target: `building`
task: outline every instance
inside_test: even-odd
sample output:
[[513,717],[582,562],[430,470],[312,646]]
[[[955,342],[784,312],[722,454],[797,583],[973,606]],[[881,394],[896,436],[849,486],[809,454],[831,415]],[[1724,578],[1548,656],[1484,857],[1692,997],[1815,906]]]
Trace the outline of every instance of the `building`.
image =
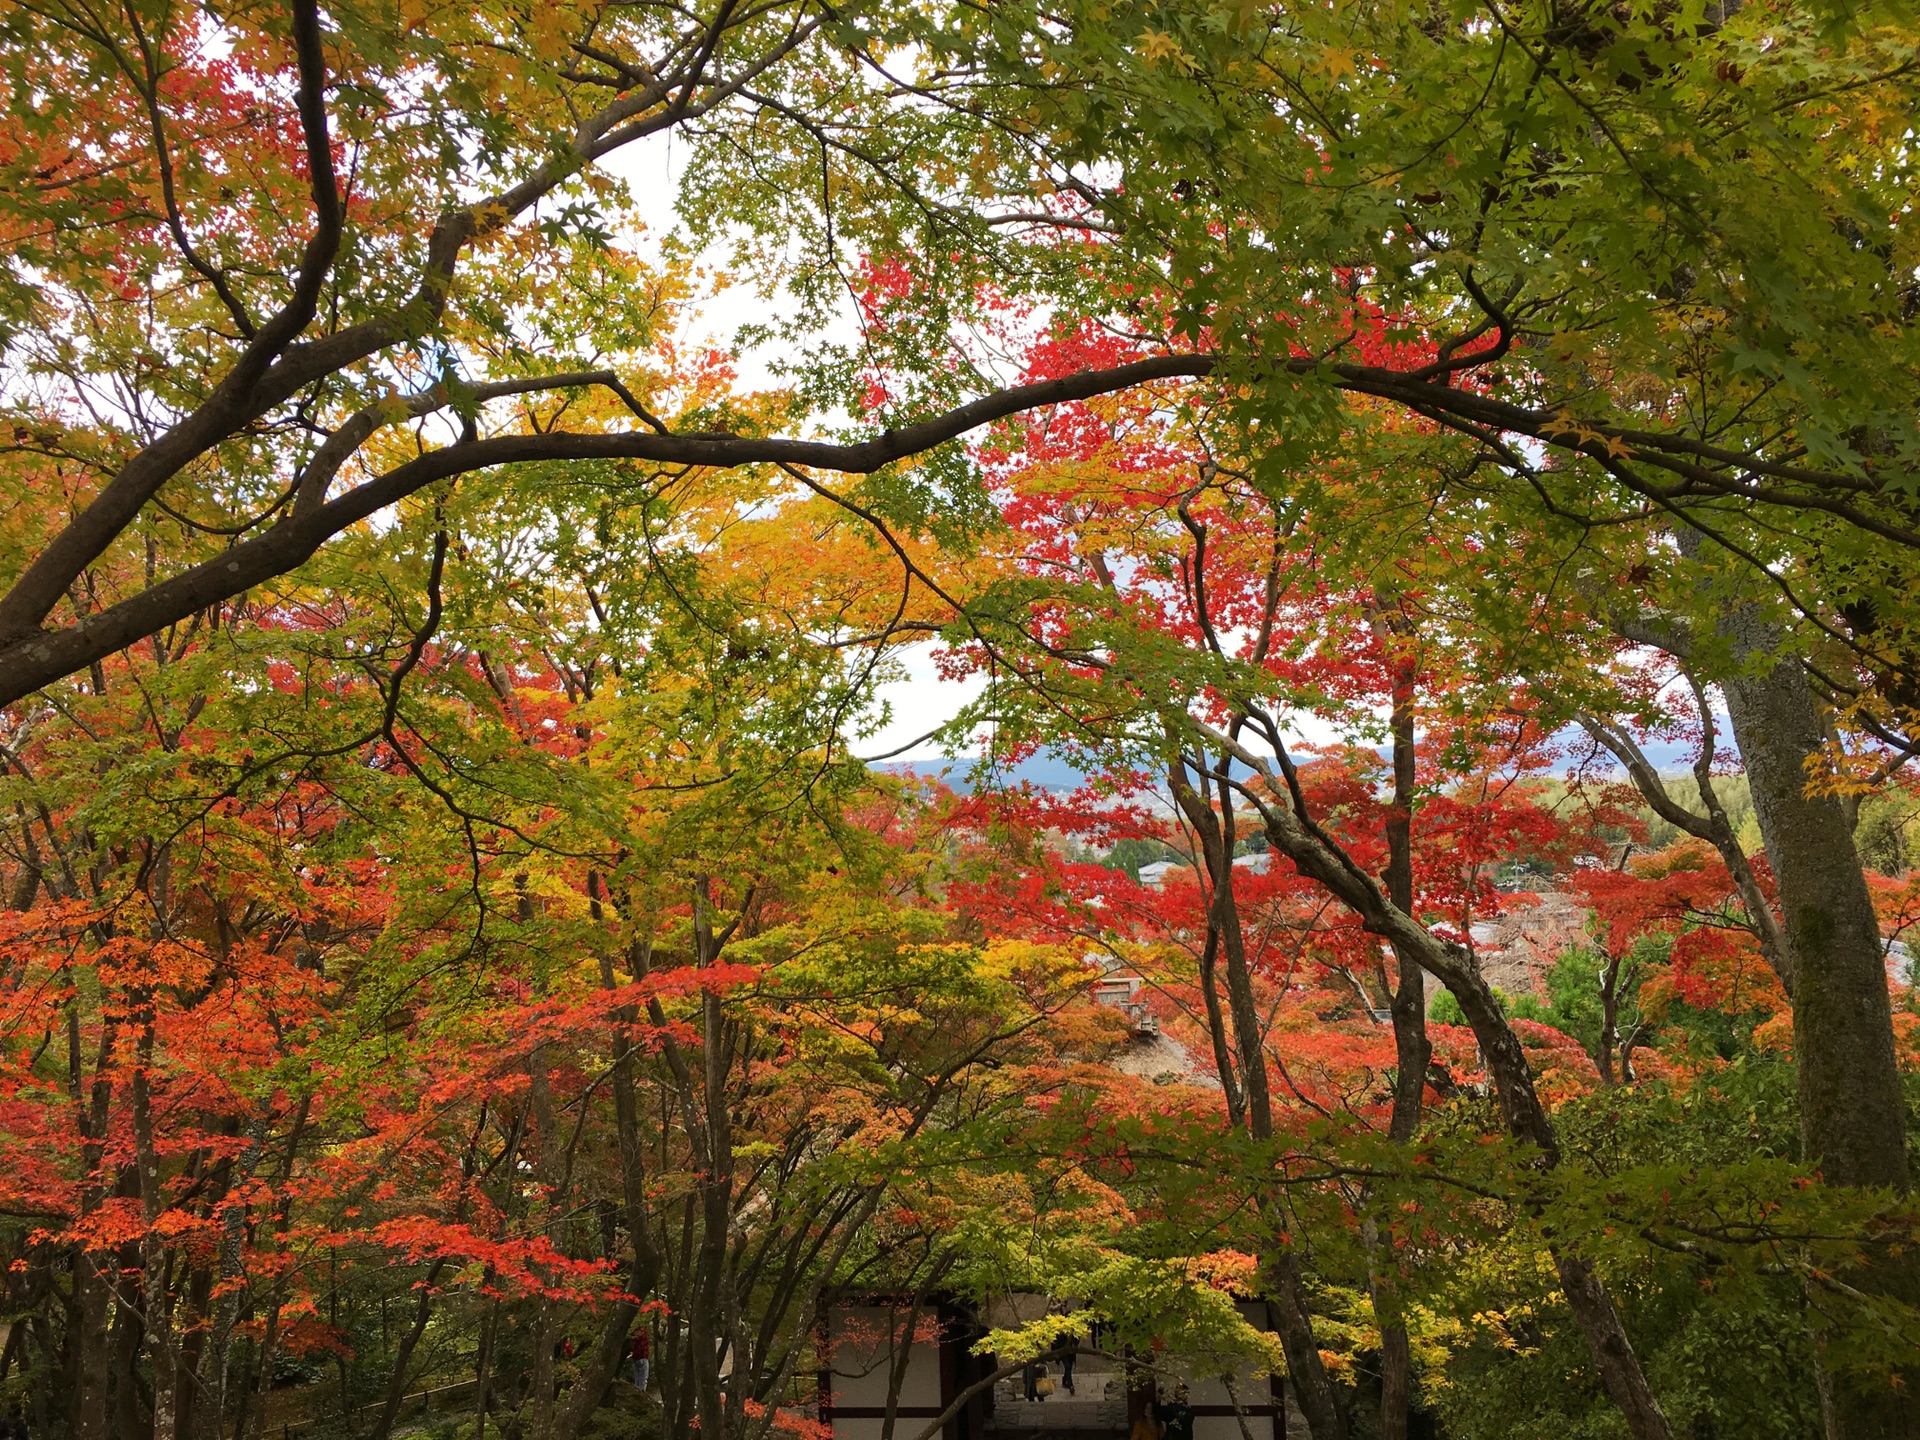
[[[890,1297],[850,1298],[829,1307],[820,1331],[824,1365],[819,1374],[819,1419],[838,1440],[1125,1440],[1134,1421],[1152,1405],[1155,1383],[1165,1392],[1184,1382],[1194,1414],[1194,1440],[1286,1440],[1286,1410],[1282,1380],[1247,1370],[1232,1378],[1205,1373],[1207,1367],[1176,1355],[1157,1353],[1150,1364],[1132,1367],[1089,1346],[1075,1358],[1072,1393],[1065,1388],[1062,1358],[1047,1358],[1048,1394],[1029,1400],[1022,1373],[995,1378],[1001,1366],[993,1356],[974,1354],[973,1345],[990,1329],[1037,1318],[1049,1305],[1044,1295],[1007,1296],[983,1317],[958,1304],[925,1305],[915,1314],[908,1302]],[[1258,1329],[1272,1330],[1265,1302],[1245,1301],[1239,1308]]]

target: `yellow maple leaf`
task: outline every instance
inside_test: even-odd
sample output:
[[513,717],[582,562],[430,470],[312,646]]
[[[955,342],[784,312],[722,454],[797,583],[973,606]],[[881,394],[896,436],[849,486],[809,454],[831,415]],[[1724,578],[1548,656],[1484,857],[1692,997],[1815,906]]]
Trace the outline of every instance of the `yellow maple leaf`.
[[1329,46],[1324,53],[1319,68],[1331,78],[1336,80],[1343,77],[1356,74],[1356,50],[1347,47]]
[[1163,59],[1169,60],[1181,68],[1190,68],[1191,61],[1178,42],[1169,32],[1149,30],[1142,30],[1138,40],[1141,56],[1149,63],[1155,63]]

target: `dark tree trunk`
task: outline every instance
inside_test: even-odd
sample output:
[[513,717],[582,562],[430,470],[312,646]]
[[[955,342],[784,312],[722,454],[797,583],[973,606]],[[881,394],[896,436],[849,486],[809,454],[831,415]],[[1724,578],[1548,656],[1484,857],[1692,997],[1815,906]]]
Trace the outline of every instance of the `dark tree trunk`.
[[371,1433],[371,1440],[387,1440],[404,1401],[412,1356],[431,1321],[433,1289],[447,1262],[437,1259],[418,1288],[413,1318],[397,1347],[385,1397]]
[[[658,1285],[662,1259],[653,1243],[646,1193],[645,1152],[641,1134],[631,1027],[639,1021],[632,1006],[616,1009],[612,1045],[611,1089],[621,1161],[624,1214],[633,1259],[627,1281],[628,1294],[645,1297]],[[635,1321],[645,1324],[636,1305],[622,1301],[612,1308],[583,1370],[556,1422],[558,1440],[574,1440],[604,1397],[623,1357],[626,1343]],[[603,953],[600,964],[603,988],[614,989],[615,979],[611,958]],[[630,973],[638,980],[646,968],[645,950],[637,947],[631,954]]]
[[[1540,1148],[1544,1166],[1558,1163],[1557,1137],[1536,1092],[1526,1054],[1472,956],[1463,946],[1436,936],[1399,905],[1320,828],[1307,810],[1288,757],[1281,753],[1283,769],[1277,776],[1264,758],[1236,746],[1235,756],[1265,777],[1279,804],[1260,802],[1270,844],[1293,861],[1299,871],[1349,907],[1371,933],[1389,942],[1404,964],[1411,959],[1441,980],[1460,1004],[1480,1046],[1511,1133]],[[1554,1257],[1566,1296],[1606,1390],[1627,1421],[1634,1440],[1670,1440],[1672,1432],[1650,1388],[1604,1284],[1581,1262],[1555,1248]],[[1267,736],[1279,751],[1278,731]]]
[[1217,926],[1209,923],[1199,964],[1199,978],[1213,1055],[1225,1098],[1229,1124],[1237,1131],[1244,1123],[1244,1107],[1235,1070],[1218,984],[1218,958],[1220,937]]
[[[222,1238],[217,1257],[220,1279],[227,1289],[218,1302],[205,1353],[205,1395],[196,1429],[201,1440],[224,1440],[232,1364],[232,1341],[244,1298],[244,1253],[246,1214],[243,1204],[228,1204],[222,1213]],[[241,1180],[250,1179],[263,1152],[269,1124],[269,1116],[263,1110],[250,1126],[248,1145],[236,1167]],[[229,1167],[218,1192],[225,1199],[233,1181],[234,1167]],[[235,1433],[240,1433],[240,1421],[236,1416]]]
[[[1419,1127],[1431,1054],[1426,1025],[1424,976],[1416,957],[1394,948],[1397,975],[1390,1008],[1395,1040],[1397,1070],[1388,1137],[1399,1144],[1408,1144]],[[1409,914],[1414,913],[1411,820],[1416,790],[1413,666],[1403,661],[1396,675],[1391,716],[1394,792],[1385,830],[1389,858],[1385,878],[1389,901]],[[1380,1262],[1393,1263],[1392,1237],[1373,1233],[1374,1264],[1370,1287],[1382,1340],[1380,1424],[1381,1440],[1407,1440],[1410,1419],[1412,1374],[1410,1341],[1389,1281],[1383,1284]]]
[[73,1279],[76,1292],[75,1319],[76,1333],[69,1337],[74,1388],[71,1395],[73,1432],[77,1440],[109,1440],[108,1417],[109,1361],[108,1335],[109,1283],[102,1273],[98,1255],[77,1249],[73,1261]]
[[[1171,771],[1175,798],[1200,841],[1212,892],[1208,923],[1226,957],[1228,1008],[1240,1061],[1240,1088],[1248,1132],[1258,1141],[1273,1138],[1270,1090],[1261,1022],[1232,883],[1234,833],[1230,791],[1222,786],[1222,807],[1217,813],[1212,805],[1211,781],[1201,780],[1206,789],[1197,789],[1188,781],[1186,762],[1177,760]],[[1265,1269],[1273,1289],[1273,1310],[1288,1363],[1288,1371],[1315,1440],[1346,1440],[1350,1426],[1342,1396],[1321,1361],[1299,1261],[1292,1251],[1283,1247],[1266,1257]]]
[[[117,1307],[110,1339],[112,1433],[121,1440],[150,1440],[150,1394],[142,1383],[137,1364],[141,1346],[142,1321],[140,1311],[130,1303]],[[127,1268],[131,1272],[136,1256],[130,1256]]]
[[1348,1436],[1349,1418],[1340,1390],[1326,1373],[1312,1329],[1312,1317],[1306,1302],[1304,1278],[1297,1259],[1290,1250],[1282,1249],[1268,1259],[1265,1268],[1269,1279],[1271,1307],[1286,1359],[1291,1387],[1315,1440]]

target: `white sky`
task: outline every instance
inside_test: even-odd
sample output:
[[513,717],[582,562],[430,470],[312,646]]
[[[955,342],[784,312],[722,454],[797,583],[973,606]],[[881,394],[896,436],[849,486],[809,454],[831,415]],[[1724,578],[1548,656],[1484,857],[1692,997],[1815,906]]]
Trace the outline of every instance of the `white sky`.
[[[912,646],[899,658],[906,676],[880,687],[880,699],[892,712],[884,730],[858,743],[856,753],[872,756],[892,751],[950,721],[965,703],[983,689],[984,679],[951,680],[941,677],[933,662],[934,642]],[[658,259],[661,242],[675,224],[672,210],[687,152],[670,131],[623,148],[600,167],[627,182],[640,209],[650,217],[647,232],[623,237],[628,245],[649,258]],[[735,337],[743,326],[766,319],[766,303],[749,284],[722,289],[698,307],[688,339],[713,344],[734,354],[741,386],[747,390],[774,388],[780,383],[765,352],[738,348]],[[945,758],[938,746],[922,743],[893,758],[903,761]],[[845,340],[854,334],[852,318],[847,316],[845,333],[826,337]],[[714,257],[714,270],[724,269],[719,256]]]

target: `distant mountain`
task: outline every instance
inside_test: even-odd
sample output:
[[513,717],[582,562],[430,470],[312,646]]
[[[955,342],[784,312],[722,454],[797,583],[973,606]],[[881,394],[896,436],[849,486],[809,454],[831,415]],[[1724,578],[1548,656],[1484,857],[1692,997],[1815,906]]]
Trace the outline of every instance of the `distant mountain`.
[[[1056,753],[1043,751],[999,773],[1002,783],[1017,785],[1023,781],[1050,793],[1067,793],[1079,788],[1089,777]],[[976,757],[949,759],[887,762],[874,767],[887,773],[941,779],[956,792],[971,793],[975,786],[975,777],[982,774],[983,762]]]
[[[1658,772],[1666,776],[1683,775],[1691,771],[1697,751],[1696,743],[1658,740],[1641,741],[1642,751]],[[1555,736],[1562,746],[1578,755],[1585,755],[1590,747],[1581,732],[1570,729]],[[1624,774],[1623,768],[1603,749],[1593,768]],[[1724,717],[1717,717],[1719,728],[1718,738],[1724,749],[1732,750],[1730,728]],[[1564,761],[1554,769],[1557,774],[1567,773],[1572,767],[1570,762]]]
[[[1082,786],[1089,776],[1058,753],[1044,750],[1002,773],[1004,783],[1018,784],[1024,782],[1051,793],[1068,793]],[[976,756],[933,760],[884,762],[874,767],[887,773],[943,779],[954,791],[971,794],[983,764]],[[1692,744],[1650,740],[1641,746],[1648,758],[1662,774],[1684,773],[1691,768],[1695,754]],[[1577,755],[1586,752],[1579,732],[1569,730],[1556,737]],[[1596,769],[1620,771],[1620,767],[1605,755],[1606,765],[1596,763]],[[1563,774],[1572,768],[1571,761],[1563,761],[1552,773]]]

